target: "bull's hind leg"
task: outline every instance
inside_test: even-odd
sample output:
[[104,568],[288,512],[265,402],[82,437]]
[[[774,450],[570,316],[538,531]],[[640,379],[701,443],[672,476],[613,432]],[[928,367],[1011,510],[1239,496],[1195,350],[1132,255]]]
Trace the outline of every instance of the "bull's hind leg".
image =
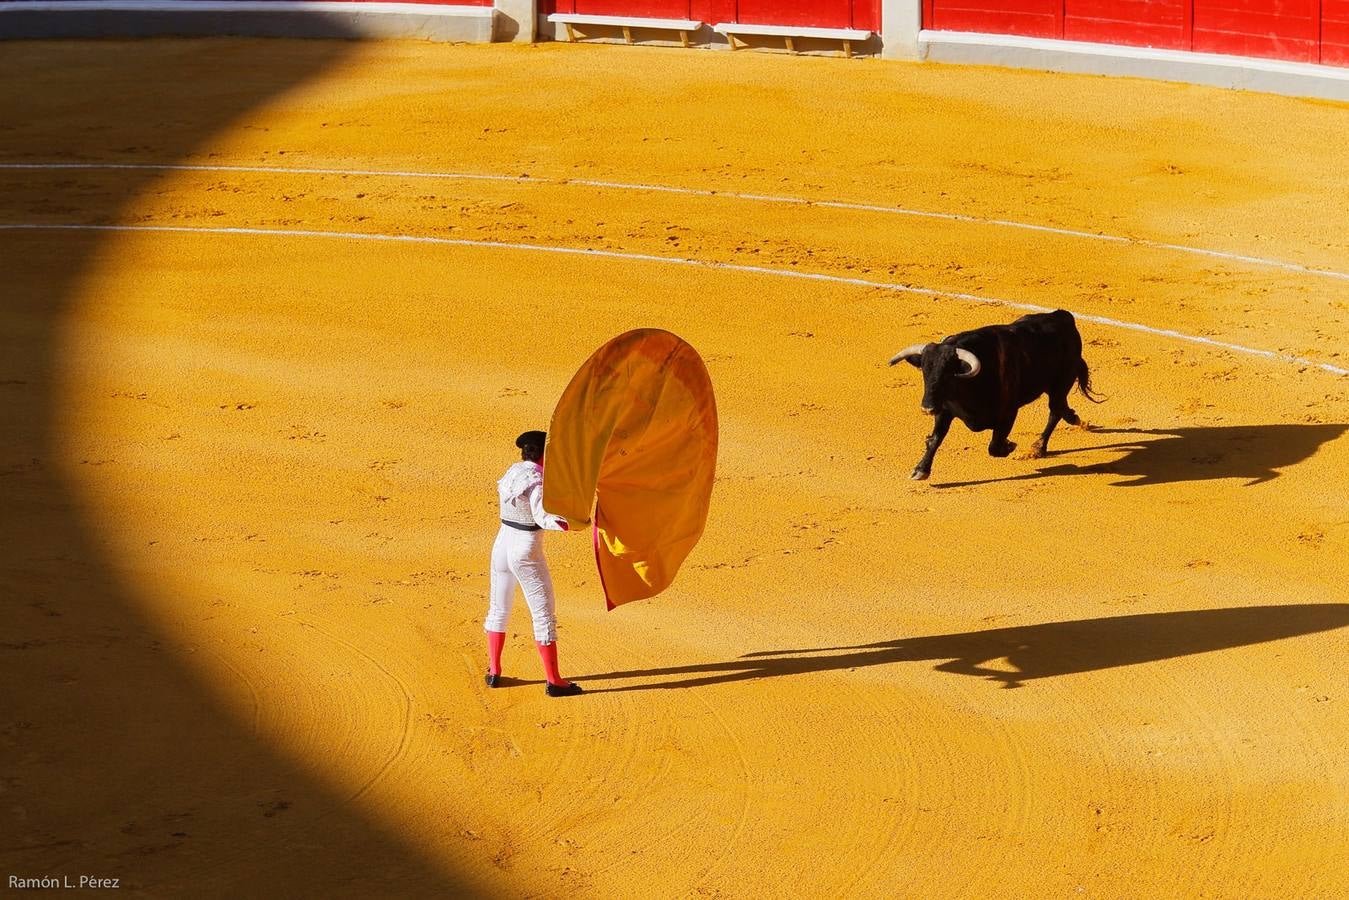
[[1049,413],[1047,423],[1041,435],[1032,446],[1027,456],[1031,458],[1040,458],[1046,454],[1048,441],[1053,432],[1060,421],[1065,421],[1072,425],[1078,425],[1080,420],[1075,412],[1067,404],[1067,389],[1061,393],[1051,393],[1049,397]]
[[988,448],[990,456],[1002,458],[1010,455],[1017,445],[1007,439],[1015,421],[1015,412],[1010,418],[994,426],[992,436]]
[[1026,455],[1030,458],[1038,458],[1046,455],[1049,438],[1060,421],[1064,421],[1073,426],[1079,426],[1081,421],[1077,414],[1068,404],[1068,397],[1071,391],[1076,377],[1075,373],[1070,373],[1066,381],[1060,386],[1048,391],[1049,416],[1045,427],[1041,435]]
[[933,431],[926,440],[926,447],[924,455],[911,474],[911,480],[926,480],[930,475],[931,467],[934,456],[945,437],[953,420],[952,414],[942,410],[936,413]]
[[1064,418],[1051,401],[1047,423],[1040,436],[1032,445],[1029,451],[1025,454],[1025,458],[1039,458],[1045,455],[1049,438],[1060,420]]
[[1064,390],[1061,396],[1056,399],[1052,394],[1050,398],[1051,415],[1056,414],[1070,426],[1079,426],[1081,421],[1078,415],[1069,405],[1067,399],[1072,387],[1071,382]]

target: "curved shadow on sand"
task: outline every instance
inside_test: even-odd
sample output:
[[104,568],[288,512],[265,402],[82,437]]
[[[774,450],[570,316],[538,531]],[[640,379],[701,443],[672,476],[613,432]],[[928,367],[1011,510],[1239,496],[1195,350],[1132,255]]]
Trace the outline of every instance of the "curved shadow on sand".
[[[55,463],[60,435],[61,324],[93,259],[109,251],[98,233],[3,233],[0,238],[4,283],[0,295],[0,633],[0,873],[119,877],[121,888],[163,896],[445,897],[481,892],[357,809],[315,776],[312,761],[291,759],[262,740],[202,682],[180,642],[143,613],[135,584],[116,573],[103,553],[100,528]],[[172,164],[192,155],[250,111],[343,61],[356,45],[345,41],[0,41],[0,162],[83,160]],[[115,222],[159,176],[141,171],[85,174],[0,170],[0,221]]]
[[[1146,614],[1048,623],[942,635],[913,637],[861,645],[754,652],[731,661],[577,676],[576,680],[645,679],[681,676],[672,681],[607,688],[587,686],[587,693],[699,687],[754,679],[836,671],[898,663],[940,660],[934,671],[984,678],[1008,688],[1055,676],[1103,670],[1284,639],[1349,626],[1349,603],[1281,605]],[[988,662],[1006,659],[1012,670],[987,667]]]
[[1139,486],[1232,478],[1244,479],[1247,486],[1263,483],[1278,477],[1280,470],[1309,459],[1321,446],[1340,437],[1349,427],[1344,424],[1274,424],[1270,425],[1202,427],[1167,429],[1092,429],[1092,434],[1122,436],[1126,439],[1090,447],[1048,452],[1047,459],[1078,453],[1108,450],[1123,451],[1123,456],[1113,461],[1083,466],[1065,464],[1040,467],[1036,471],[1002,478],[973,481],[933,483],[934,488],[953,488],[1072,475],[1116,475],[1122,477],[1113,486]]

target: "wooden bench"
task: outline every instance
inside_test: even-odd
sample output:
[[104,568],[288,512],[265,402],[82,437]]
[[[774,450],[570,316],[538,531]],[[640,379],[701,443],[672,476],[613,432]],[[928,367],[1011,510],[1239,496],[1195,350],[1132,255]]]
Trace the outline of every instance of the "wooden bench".
[[868,40],[875,33],[869,30],[727,23],[718,23],[713,26],[713,30],[725,36],[732,50],[738,49],[734,35],[776,36],[785,38],[786,48],[795,54],[794,38],[810,38],[842,41],[845,55],[852,58],[852,43]]
[[547,16],[548,22],[565,25],[568,42],[575,41],[574,25],[595,25],[621,28],[627,44],[633,44],[631,30],[635,28],[679,31],[684,48],[689,46],[689,33],[700,29],[704,23],[700,21],[654,18],[592,15],[565,13],[554,13]]

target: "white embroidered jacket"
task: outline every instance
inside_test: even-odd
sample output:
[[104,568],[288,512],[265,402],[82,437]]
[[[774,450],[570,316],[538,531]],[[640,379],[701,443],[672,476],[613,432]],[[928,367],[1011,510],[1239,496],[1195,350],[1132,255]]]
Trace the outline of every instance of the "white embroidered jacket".
[[545,512],[542,505],[543,468],[536,463],[522,460],[512,465],[498,482],[500,517],[503,521],[526,525],[537,525],[546,530],[564,530],[565,519]]

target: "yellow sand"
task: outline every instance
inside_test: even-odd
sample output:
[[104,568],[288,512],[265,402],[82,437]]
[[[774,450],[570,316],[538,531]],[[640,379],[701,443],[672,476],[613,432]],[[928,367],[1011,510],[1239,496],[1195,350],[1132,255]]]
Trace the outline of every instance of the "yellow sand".
[[[899,347],[1019,314],[965,300],[756,273],[523,250],[289,236],[4,230],[0,394],[4,415],[0,667],[0,875],[106,875],[153,896],[417,896],[1340,897],[1349,895],[1348,381],[1315,368],[1082,321],[1100,406],[1072,400],[1096,431],[1061,429],[1046,460],[989,459],[984,436],[954,426],[927,484],[907,480],[926,433],[917,372],[883,365]],[[1344,365],[1349,281],[1245,262],[964,220],[559,183],[574,178],[903,207],[1183,244],[1349,272],[1349,108],[1151,82],[830,59],[589,46],[495,47],[266,41],[6,43],[0,65],[0,161],[219,164],[528,175],[548,183],[189,171],[0,171],[0,221],[394,233],[608,250],[812,272],[1025,302]],[[574,369],[606,338],[640,325],[674,330],[705,357],[717,388],[723,440],[708,532],[666,595],[605,613],[586,533],[546,538],[559,595],[562,664],[587,695],[546,699],[522,603],[505,654],[509,688],[486,690],[481,627],[498,478],[522,429],[542,427]],[[1012,438],[1026,448],[1043,423],[1043,401],[1024,411]]]

